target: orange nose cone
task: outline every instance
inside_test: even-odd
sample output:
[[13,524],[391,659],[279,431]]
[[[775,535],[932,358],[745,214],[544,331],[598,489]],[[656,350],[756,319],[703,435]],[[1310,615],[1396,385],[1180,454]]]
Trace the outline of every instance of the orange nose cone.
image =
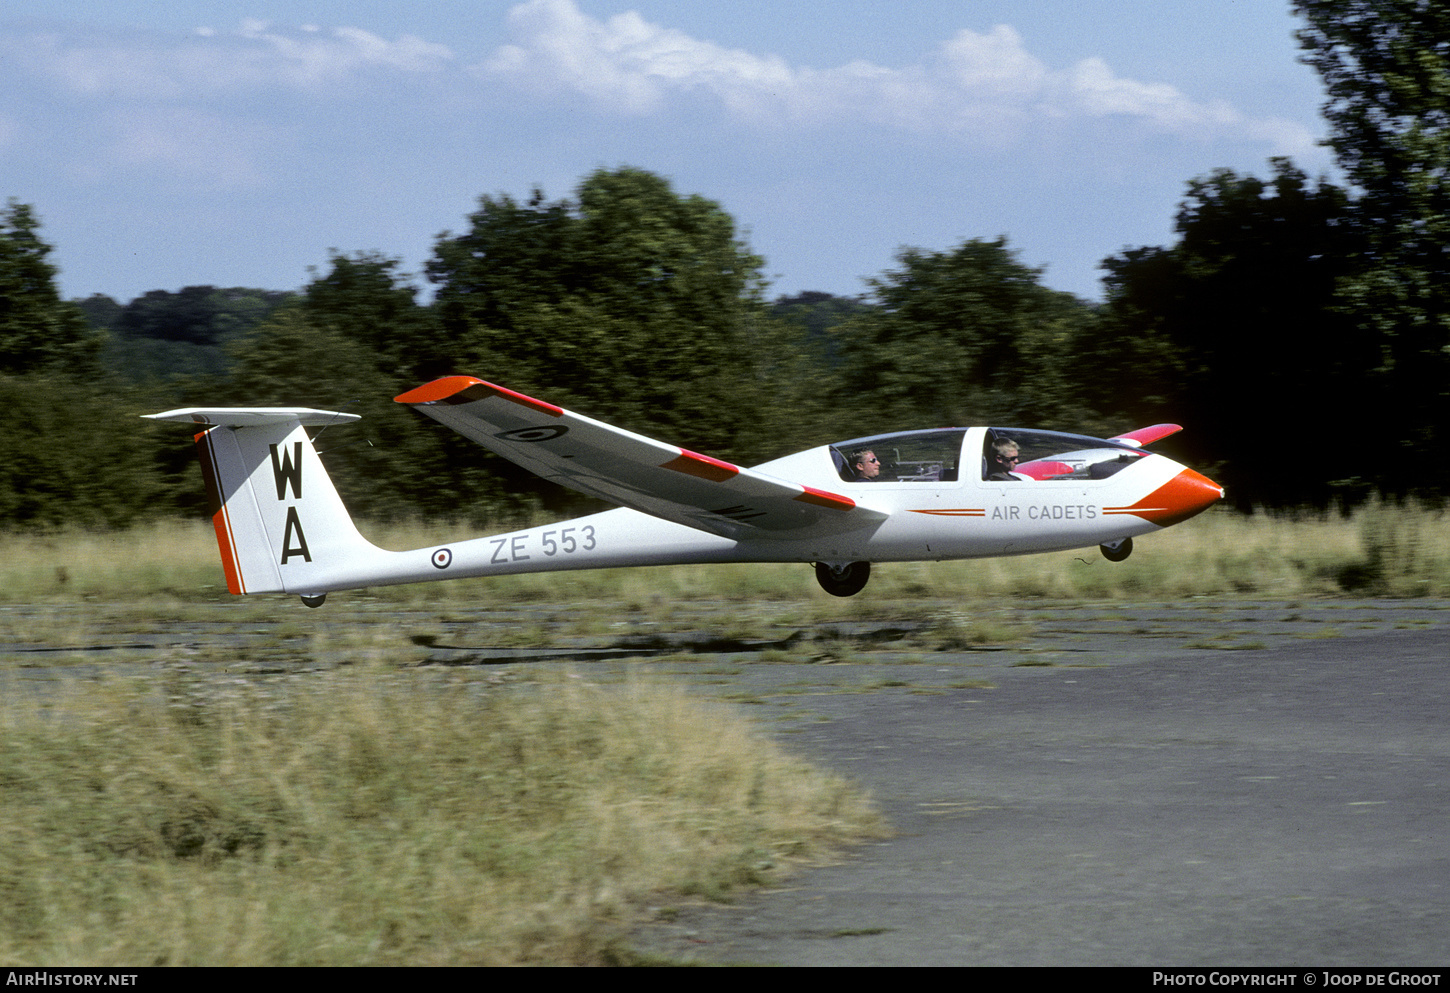
[[1221,486],[1192,469],[1183,469],[1180,473],[1146,497],[1129,507],[1104,508],[1105,514],[1133,514],[1161,527],[1167,527],[1191,518],[1223,498],[1224,492]]

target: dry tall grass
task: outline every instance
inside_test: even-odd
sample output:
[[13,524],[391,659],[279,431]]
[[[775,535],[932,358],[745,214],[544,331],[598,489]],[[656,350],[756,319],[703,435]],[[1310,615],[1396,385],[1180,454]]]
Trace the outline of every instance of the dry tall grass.
[[733,716],[662,687],[636,683],[606,689],[569,676],[545,685],[495,686],[423,674],[351,669],[270,684],[205,679],[174,668],[168,681],[111,681],[0,708],[0,789],[6,821],[0,849],[0,959],[16,965],[252,965],[598,963],[610,960],[630,914],[652,893],[718,895],[776,877],[787,859],[818,857],[834,846],[880,830],[868,803],[849,783],[787,757]]

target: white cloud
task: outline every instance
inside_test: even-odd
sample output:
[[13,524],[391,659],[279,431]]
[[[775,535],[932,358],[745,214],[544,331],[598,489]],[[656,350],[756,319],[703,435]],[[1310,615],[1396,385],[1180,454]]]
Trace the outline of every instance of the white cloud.
[[307,90],[322,84],[347,84],[363,71],[375,68],[413,74],[437,72],[447,67],[454,55],[448,47],[405,34],[393,42],[357,28],[343,27],[324,32],[312,28],[289,32],[272,29],[265,21],[245,20],[236,32],[222,33],[203,27],[186,37],[89,34],[64,37],[58,34],[14,35],[0,39],[8,63],[23,66],[72,94],[110,99],[149,100],[184,100],[212,94],[280,87]]
[[531,0],[513,7],[508,19],[516,39],[479,68],[482,75],[541,92],[575,92],[614,112],[636,115],[657,113],[683,94],[708,92],[732,113],[760,124],[871,123],[926,133],[948,133],[978,143],[1002,147],[1025,139],[1035,126],[1117,118],[1135,122],[1143,129],[1193,140],[1240,138],[1270,141],[1275,154],[1293,154],[1315,145],[1308,130],[1291,122],[1249,119],[1223,101],[1196,101],[1169,85],[1116,77],[1103,60],[1089,57],[1066,69],[1054,70],[1030,53],[1016,30],[1003,24],[984,34],[962,29],[917,64],[895,69],[860,61],[824,71],[793,67],[779,57],[726,48],[647,21],[632,11],[600,21],[584,14],[572,0]]
[[37,94],[18,106],[23,120],[27,107],[55,106],[57,112],[35,117],[28,126],[43,131],[56,113],[64,112],[68,131],[89,133],[88,152],[71,167],[86,183],[104,182],[110,174],[166,176],[194,188],[221,190],[246,188],[275,178],[282,149],[289,149],[294,121],[268,113],[277,92],[301,93],[330,108],[339,100],[380,91],[357,85],[365,79],[382,79],[390,106],[406,105],[409,96],[393,82],[443,72],[454,57],[450,49],[406,34],[392,41],[356,28],[281,30],[251,19],[228,33],[200,29],[183,36],[136,32],[0,33],[0,63],[13,68],[10,80],[38,86]]
[[1041,93],[1050,76],[1046,66],[1025,50],[1020,35],[1008,25],[998,25],[990,33],[983,35],[964,29],[941,46],[940,54],[945,66],[944,81],[963,92],[1010,102],[1035,99]]
[[432,72],[441,69],[454,57],[448,46],[428,42],[411,35],[404,35],[392,42],[359,28],[339,27],[324,35],[314,26],[304,26],[300,36],[271,30],[266,22],[244,21],[239,35],[250,40],[265,42],[280,59],[276,65],[298,82],[343,78],[364,67],[380,66],[408,72]]
[[485,74],[506,77],[541,90],[573,90],[597,101],[630,113],[645,113],[660,109],[670,92],[703,89],[714,93],[729,106],[743,109],[759,92],[792,87],[793,74],[782,59],[762,57],[696,40],[681,32],[648,23],[633,11],[600,22],[583,14],[571,0],[531,0],[512,9],[507,20],[523,44],[503,46],[481,69]]

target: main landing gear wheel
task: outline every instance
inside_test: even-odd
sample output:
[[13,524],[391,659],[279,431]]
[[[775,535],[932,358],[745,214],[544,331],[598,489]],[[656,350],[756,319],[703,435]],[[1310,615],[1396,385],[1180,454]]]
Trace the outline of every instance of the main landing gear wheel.
[[838,597],[848,597],[860,592],[869,581],[871,570],[871,562],[855,562],[842,565],[834,565],[827,563],[815,563],[817,581],[828,594]]
[[1121,562],[1125,560],[1131,555],[1133,548],[1132,538],[1126,538],[1119,542],[1100,545],[1100,549],[1104,557],[1113,562]]

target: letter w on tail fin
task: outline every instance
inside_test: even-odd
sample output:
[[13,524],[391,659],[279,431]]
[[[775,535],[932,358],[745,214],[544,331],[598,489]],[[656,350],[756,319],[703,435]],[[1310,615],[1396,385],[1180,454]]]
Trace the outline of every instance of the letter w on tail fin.
[[355,421],[358,415],[299,408],[184,408],[146,417],[208,427],[195,436],[228,588],[234,594],[273,592],[309,593],[326,587],[330,578],[380,551],[359,535],[304,428]]

